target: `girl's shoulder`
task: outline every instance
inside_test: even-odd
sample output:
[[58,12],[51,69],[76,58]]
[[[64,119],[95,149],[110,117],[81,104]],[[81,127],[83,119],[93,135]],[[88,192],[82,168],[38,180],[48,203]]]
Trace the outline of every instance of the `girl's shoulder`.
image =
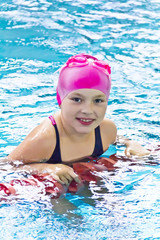
[[111,128],[113,129],[111,130],[116,129],[116,125],[115,124],[111,119],[105,118],[104,118],[100,125],[102,129],[103,128],[106,129]]
[[101,134],[103,138],[103,139],[107,140],[106,139],[110,141],[110,144],[114,143],[116,140],[117,133],[117,129],[115,123],[111,120],[107,118],[106,119],[105,117],[100,125]]
[[45,141],[43,142],[47,142],[47,146],[50,142],[52,144],[52,148],[54,144],[55,146],[56,141],[53,140],[56,140],[56,134],[55,129],[52,122],[49,118],[45,118],[37,127],[37,130],[35,127],[35,129],[39,136],[38,138],[42,139],[43,140]]
[[49,159],[50,155],[51,155],[56,144],[56,135],[55,130],[49,118],[45,118],[41,123],[32,130],[26,138],[25,137],[24,143],[29,149],[33,149],[36,155],[37,157],[38,155],[39,160]]
[[49,137],[50,135],[54,135],[55,133],[52,122],[51,121],[49,118],[44,118],[46,119],[43,119],[41,123],[36,126],[30,133],[28,136],[33,136],[36,138],[34,139],[39,138]]
[[25,163],[39,162],[48,160],[50,156],[51,156],[56,143],[54,128],[51,123],[49,119],[45,119],[29,133],[23,141],[9,154],[8,158],[12,160],[20,160],[24,162]]

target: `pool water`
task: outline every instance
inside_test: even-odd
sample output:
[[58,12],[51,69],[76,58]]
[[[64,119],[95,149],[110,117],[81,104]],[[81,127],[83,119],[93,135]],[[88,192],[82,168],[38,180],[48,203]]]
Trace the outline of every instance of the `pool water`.
[[[112,119],[116,123],[119,133],[137,141],[153,150],[160,143],[160,4],[159,0],[142,0],[138,1],[128,0],[114,0],[110,1],[100,0],[62,0],[6,0],[0,2],[0,149],[0,158],[4,157],[14,149],[35,126],[41,122],[43,118],[47,117],[58,110],[55,93],[57,78],[57,73],[53,73],[71,56],[80,52],[86,52],[110,63],[112,70],[112,89],[106,116]],[[25,190],[17,200],[11,196],[7,199],[2,199],[0,206],[0,240],[27,239],[75,239],[92,240],[119,239],[160,239],[160,155],[158,151],[148,157],[140,158],[133,158],[133,164],[128,161],[118,161],[116,171],[105,172],[101,174],[102,180],[100,186],[91,183],[89,188],[92,192],[92,197],[77,195],[66,194],[66,200],[71,204],[77,206],[63,215],[52,210],[52,205],[48,196],[32,189]],[[0,176],[0,182],[6,182],[18,175],[1,165]],[[116,152],[120,155],[124,155],[124,146],[112,146],[104,155],[108,156]]]

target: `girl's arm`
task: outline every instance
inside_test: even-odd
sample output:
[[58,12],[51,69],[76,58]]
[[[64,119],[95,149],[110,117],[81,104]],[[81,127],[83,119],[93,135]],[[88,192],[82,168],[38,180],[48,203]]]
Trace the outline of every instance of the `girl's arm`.
[[77,182],[79,182],[80,181],[78,177],[74,172],[72,168],[63,164],[51,164],[45,163],[50,157],[52,154],[56,144],[56,140],[55,131],[49,119],[46,119],[29,134],[19,146],[18,146],[10,153],[5,161],[9,162],[9,163],[15,167],[14,169],[19,170],[23,170],[28,172],[31,173],[37,172],[38,173],[42,173],[46,172],[50,174],[59,182],[63,184],[69,184],[73,179]]
[[105,118],[102,123],[101,126],[101,133],[103,137],[103,142],[107,143],[108,141],[108,145],[113,144],[119,143],[123,145],[126,145],[126,149],[125,152],[126,156],[131,157],[132,155],[143,156],[148,155],[150,152],[147,150],[137,142],[130,140],[123,136],[118,135],[117,133],[117,129],[113,121],[109,120],[110,119]]
[[63,164],[57,164],[39,163],[31,163],[33,164],[28,164],[18,167],[19,168],[15,170],[25,171],[31,174],[41,174],[45,173],[49,174],[56,180],[60,183],[63,184],[68,185],[70,184],[72,180],[74,180],[78,183],[80,183],[81,182],[78,176],[74,171],[73,168]]
[[126,145],[126,147],[125,152],[126,156],[131,157],[132,155],[143,156],[150,154],[150,151],[149,151],[142,146],[138,142],[128,139],[127,138],[123,136],[117,135],[116,142],[116,143],[120,143],[121,144]]

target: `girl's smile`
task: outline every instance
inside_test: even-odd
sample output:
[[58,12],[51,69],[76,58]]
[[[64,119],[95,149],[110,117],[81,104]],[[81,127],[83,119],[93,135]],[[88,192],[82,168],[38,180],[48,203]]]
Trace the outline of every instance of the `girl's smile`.
[[83,125],[87,125],[85,126],[91,125],[94,121],[94,119],[84,118],[77,118],[77,120]]

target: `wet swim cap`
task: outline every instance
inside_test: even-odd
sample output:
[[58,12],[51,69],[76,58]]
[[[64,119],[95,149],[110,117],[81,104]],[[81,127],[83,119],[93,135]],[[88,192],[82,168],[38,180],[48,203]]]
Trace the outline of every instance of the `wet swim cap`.
[[65,65],[61,68],[59,76],[59,79],[56,91],[57,91],[57,101],[60,106],[62,102],[65,97],[71,92],[80,89],[95,89],[100,91],[104,93],[108,99],[111,87],[111,70],[108,64],[92,56],[84,54],[80,54],[70,57]]

